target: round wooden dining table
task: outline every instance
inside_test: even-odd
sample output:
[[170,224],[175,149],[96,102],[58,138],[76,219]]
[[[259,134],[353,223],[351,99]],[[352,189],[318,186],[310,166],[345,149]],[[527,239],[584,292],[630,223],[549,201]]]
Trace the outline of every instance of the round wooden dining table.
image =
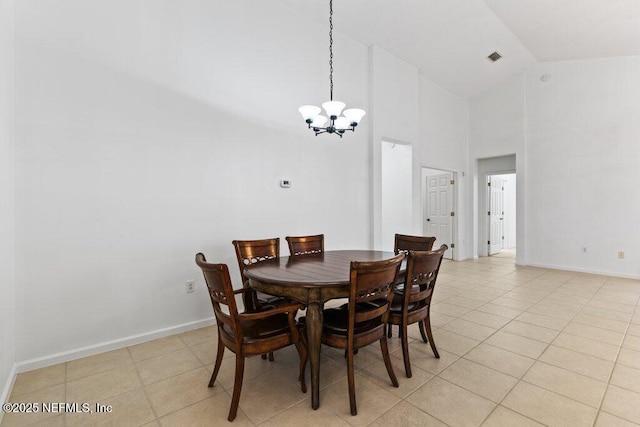
[[314,254],[283,257],[254,264],[246,267],[244,271],[249,280],[249,285],[255,290],[273,295],[287,297],[307,305],[306,324],[308,338],[312,391],[312,409],[319,408],[319,379],[321,340],[324,302],[332,299],[348,297],[350,278],[350,261],[378,261],[394,257],[394,252],[363,250],[337,250]]

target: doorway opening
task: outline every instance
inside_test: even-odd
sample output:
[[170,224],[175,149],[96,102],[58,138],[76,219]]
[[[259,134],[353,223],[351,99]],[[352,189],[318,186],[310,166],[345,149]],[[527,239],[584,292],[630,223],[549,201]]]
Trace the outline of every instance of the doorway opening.
[[455,189],[456,175],[454,172],[423,167],[421,172],[422,192],[422,227],[423,235],[437,237],[433,248],[436,249],[445,243],[449,248],[445,253],[443,258],[454,259],[455,243],[454,237],[455,225]]
[[382,250],[393,251],[395,233],[404,233],[411,234],[412,226],[412,161],[412,145],[382,139],[381,144],[381,225],[380,246]]
[[495,174],[487,175],[487,197],[489,201],[488,222],[488,237],[487,241],[488,249],[488,255],[492,256],[515,259],[516,255],[516,176],[514,172],[510,174]]
[[[496,157],[477,159],[474,174],[477,186],[475,191],[476,197],[476,214],[474,219],[476,230],[474,234],[475,246],[478,256],[500,255],[505,257],[509,255],[516,256],[515,245],[522,246],[522,241],[516,242],[516,234],[518,227],[515,208],[517,201],[516,182],[516,154]],[[492,179],[496,180],[493,195],[490,184]],[[504,192],[496,190],[505,188]],[[509,224],[506,228],[505,221]],[[517,183],[520,187],[522,182]]]

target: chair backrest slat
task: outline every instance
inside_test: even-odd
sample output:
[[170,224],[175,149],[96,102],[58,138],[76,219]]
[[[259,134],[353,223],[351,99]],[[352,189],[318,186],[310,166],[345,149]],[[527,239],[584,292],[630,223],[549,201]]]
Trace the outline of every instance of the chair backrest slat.
[[302,236],[287,236],[286,238],[291,256],[297,256],[302,255],[324,253],[324,237],[323,233],[318,235]]
[[278,258],[280,251],[280,238],[270,238],[272,239],[250,240],[235,240],[232,242],[235,249],[243,285],[248,281],[244,273],[244,268],[249,265],[268,260]]
[[449,247],[443,244],[440,248],[434,251],[409,251],[404,288],[404,296],[405,306],[410,303],[422,302],[421,306],[430,304],[439,270],[444,254]]
[[[196,263],[202,270],[212,304],[216,320],[219,325],[226,324],[231,327],[235,335],[241,335],[239,323],[237,323],[238,311],[233,289],[228,268],[226,264],[211,264],[206,262],[206,257],[201,253],[196,254]],[[225,313],[221,306],[227,306],[229,313]]]
[[409,303],[414,303],[420,301],[430,301],[431,298],[433,293],[433,287],[431,287],[418,292],[413,291],[409,293]]
[[421,236],[415,236],[399,234],[395,234],[394,252],[397,254],[403,251],[406,255],[410,251],[431,251],[435,242],[436,238],[435,237]]

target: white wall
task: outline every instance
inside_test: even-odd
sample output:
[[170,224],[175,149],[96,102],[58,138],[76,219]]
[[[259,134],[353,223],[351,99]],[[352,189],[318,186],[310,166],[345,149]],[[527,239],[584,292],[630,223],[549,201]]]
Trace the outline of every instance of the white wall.
[[[471,222],[469,218],[471,214],[469,201],[473,181],[470,173],[469,150],[468,142],[469,134],[469,104],[467,100],[449,92],[421,76],[419,80],[419,102],[420,107],[418,119],[419,129],[419,141],[414,150],[414,157],[420,166],[453,172],[457,172],[454,190],[456,209],[454,236],[456,243],[456,248],[453,252],[455,260],[462,260],[473,256],[472,240],[473,241]],[[421,196],[414,203],[414,222],[419,233],[423,232],[421,207]],[[420,179],[421,173],[419,168],[415,175],[420,182],[421,191],[425,191],[422,187],[425,181]]]
[[[637,224],[640,213],[640,200],[638,186],[640,182],[640,87],[640,56],[591,60],[542,63],[528,72],[526,82],[527,140],[527,249],[529,264],[564,268],[616,275],[640,277],[640,228]],[[625,251],[625,259],[618,259],[617,251]],[[539,78],[548,73],[546,82]],[[587,247],[587,253],[582,253],[581,247]]]
[[[14,176],[13,109],[13,0],[0,0],[0,402],[5,402],[8,397],[14,374],[15,360],[15,272],[14,266],[15,254],[15,213]],[[0,421],[3,413],[0,412]]]
[[474,159],[497,157],[514,154],[518,146],[524,144],[525,136],[525,102],[524,81],[522,77],[516,77],[506,82],[502,85],[492,90],[470,99],[470,142],[470,156]]
[[[329,135],[314,137],[297,113],[298,105],[324,103],[329,94],[326,22],[310,18],[285,5],[253,0],[241,2],[132,2],[118,0],[107,3],[35,0],[16,4],[16,130],[16,301],[17,359],[25,369],[96,352],[210,322],[212,312],[193,258],[201,250],[212,261],[229,263],[234,282],[239,278],[230,240],[324,233],[327,249],[374,247],[380,232],[380,141],[384,138],[413,144],[412,227],[417,234],[421,230],[420,166],[467,171],[468,102],[419,77],[417,69],[379,49],[360,45],[334,30],[334,98],[369,111],[359,128],[342,139]],[[198,292],[186,295],[184,282],[196,278]],[[291,189],[280,189],[280,179],[291,179]],[[462,249],[468,238],[462,224]],[[464,182],[457,197],[466,199]]]
[[[340,139],[329,135],[316,137],[306,127],[296,108],[304,104],[321,104],[329,95],[326,23],[303,17],[288,7],[261,1],[227,2],[190,1],[180,2],[51,2],[42,0],[16,3],[16,267],[17,359],[33,368],[41,357],[50,363],[56,353],[79,355],[103,344],[122,345],[125,339],[168,328],[190,327],[213,316],[193,255],[202,250],[211,261],[229,263],[234,281],[239,277],[230,240],[325,232],[327,250],[370,246],[369,145],[366,116],[361,129]],[[335,98],[347,102],[348,107],[368,106],[368,49],[334,31],[334,36]],[[185,294],[184,281],[196,278],[197,293]],[[292,181],[291,189],[281,189],[278,184],[283,177]]]
[[[382,212],[382,165],[381,140],[416,145],[418,138],[418,113],[419,105],[417,68],[401,60],[376,46],[371,46],[369,50],[370,54],[370,65],[371,97],[370,101],[371,123],[371,188],[373,200],[373,223],[372,227],[373,245],[374,249],[384,249],[384,234],[388,230],[384,230]],[[412,200],[413,208],[420,203],[419,194],[419,181],[416,177],[419,171],[416,166],[419,162],[419,156],[413,155]],[[413,229],[415,229],[415,215],[412,214],[413,222]],[[417,146],[415,151],[420,150]]]
[[[472,207],[472,213],[469,217],[472,222],[473,236],[473,256],[486,255],[482,250],[485,230],[483,218],[478,218],[478,213],[486,212],[482,198],[484,193],[478,190],[484,178],[478,169],[479,160],[506,156],[515,154],[516,186],[516,204],[517,240],[516,260],[517,264],[527,264],[526,250],[527,212],[525,208],[525,186],[527,179],[525,158],[526,122],[524,77],[517,76],[497,88],[470,99],[469,152],[473,167],[472,175],[474,182],[473,186],[476,190],[469,194],[469,202]],[[505,172],[506,170],[493,169],[492,172]]]
[[[404,231],[422,235],[422,188],[421,171],[422,166],[458,172],[468,170],[468,101],[451,93],[418,74],[417,68],[372,45],[370,49],[371,77],[372,143],[372,156],[373,232],[375,248],[383,248],[381,192],[381,163],[380,140],[387,140],[412,144],[413,163],[412,170],[412,229]],[[465,201],[468,185],[465,179],[461,179],[456,189],[458,212],[456,228],[458,248],[455,259],[465,259],[468,255],[468,243],[471,239],[465,219],[468,209]]]
[[[640,123],[637,119],[640,114],[640,79],[640,56],[577,61],[545,62],[530,69],[524,78],[517,78],[496,89],[470,100],[470,155],[476,159],[515,153],[517,174],[517,263],[622,276],[640,277],[640,228],[634,225],[640,214],[640,201],[636,184],[640,181]],[[625,251],[625,260],[617,259],[617,251]],[[587,247],[587,254],[582,253],[581,247]]]

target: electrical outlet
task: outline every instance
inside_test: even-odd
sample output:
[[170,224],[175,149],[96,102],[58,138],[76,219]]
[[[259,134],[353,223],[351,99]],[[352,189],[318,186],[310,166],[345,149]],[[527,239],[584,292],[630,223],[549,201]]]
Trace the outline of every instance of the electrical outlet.
[[194,290],[195,286],[194,283],[196,282],[193,280],[187,280],[186,283],[186,293],[193,293],[195,289]]
[[620,259],[624,259],[624,251],[618,251],[618,258]]
[[583,245],[582,249],[582,253],[587,253],[587,247],[584,247]]

